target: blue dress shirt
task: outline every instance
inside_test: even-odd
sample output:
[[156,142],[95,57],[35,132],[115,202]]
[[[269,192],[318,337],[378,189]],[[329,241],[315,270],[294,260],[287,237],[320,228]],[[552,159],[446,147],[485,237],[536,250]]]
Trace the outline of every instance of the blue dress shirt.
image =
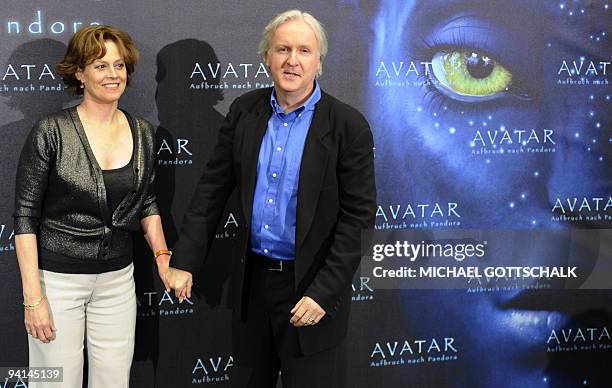
[[267,129],[262,141],[258,159],[256,185],[254,195],[251,228],[251,243],[252,249],[255,253],[276,259],[293,260],[295,256],[295,240],[297,195],[300,166],[306,138],[313,116],[316,103],[321,99],[321,90],[316,80],[314,91],[302,106],[292,112],[285,114],[276,99],[275,90],[271,96],[272,114],[268,121]]

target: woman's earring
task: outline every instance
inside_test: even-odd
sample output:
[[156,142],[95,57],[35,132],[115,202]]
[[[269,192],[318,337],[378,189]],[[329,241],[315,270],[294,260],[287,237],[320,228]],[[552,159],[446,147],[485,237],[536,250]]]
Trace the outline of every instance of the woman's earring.
[[85,84],[82,82],[81,81],[80,88],[83,89],[85,88]]

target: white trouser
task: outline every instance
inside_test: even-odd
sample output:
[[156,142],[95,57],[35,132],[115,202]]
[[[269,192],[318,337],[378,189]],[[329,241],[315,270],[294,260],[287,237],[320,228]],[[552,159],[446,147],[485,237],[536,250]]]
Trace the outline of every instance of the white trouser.
[[29,388],[49,387],[82,388],[84,338],[86,342],[88,359],[88,388],[128,387],[130,370],[134,349],[136,313],[136,302],[132,263],[124,269],[100,274],[66,274],[40,270],[41,284],[43,291],[47,298],[56,328],[56,339],[46,344],[29,336],[29,365],[44,367],[63,367],[63,383],[30,383]]

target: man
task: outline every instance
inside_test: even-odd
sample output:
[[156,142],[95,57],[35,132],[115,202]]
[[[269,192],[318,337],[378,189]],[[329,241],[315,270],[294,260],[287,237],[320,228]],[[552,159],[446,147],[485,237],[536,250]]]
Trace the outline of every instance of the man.
[[360,260],[360,231],[373,226],[376,206],[373,160],[373,141],[369,125],[360,113],[323,92],[315,79],[319,73],[328,48],[325,32],[317,20],[308,13],[292,10],[277,15],[264,30],[260,52],[274,79],[274,88],[252,91],[235,100],[220,130],[218,143],[199,183],[185,218],[168,277],[169,283],[181,300],[191,294],[192,273],[197,272],[212,243],[225,204],[233,189],[237,188],[240,200],[240,213],[246,224],[238,233],[237,255],[230,277],[230,302],[234,310],[233,329],[234,351],[238,366],[250,368],[249,387],[275,387],[280,369],[284,387],[341,387],[345,385],[345,339],[351,298],[351,281]]

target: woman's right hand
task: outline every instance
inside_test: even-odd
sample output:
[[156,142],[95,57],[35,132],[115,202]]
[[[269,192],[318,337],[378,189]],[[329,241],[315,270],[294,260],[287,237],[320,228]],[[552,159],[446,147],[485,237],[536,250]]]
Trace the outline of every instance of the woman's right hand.
[[56,338],[55,332],[56,330],[49,305],[45,297],[37,307],[30,309],[26,309],[24,312],[24,321],[26,330],[28,334],[44,343],[48,343]]

